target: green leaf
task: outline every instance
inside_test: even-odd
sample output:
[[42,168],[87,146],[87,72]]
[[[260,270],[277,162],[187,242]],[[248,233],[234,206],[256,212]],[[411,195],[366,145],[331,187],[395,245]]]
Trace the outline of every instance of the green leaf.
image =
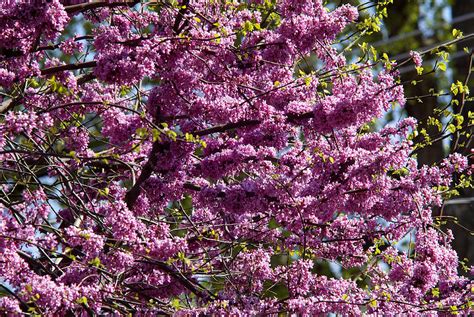
[[459,30],[454,28],[452,31],[453,38],[454,36],[457,39],[463,36],[463,32]]
[[456,126],[453,124],[449,124],[447,128],[449,132],[454,133],[456,132]]
[[77,299],[76,302],[78,304],[82,304],[87,305],[88,303],[88,301],[86,297],[85,296],[81,296],[83,297]]
[[268,224],[268,228],[271,229],[276,229],[280,227],[280,226],[277,221],[273,218],[271,219],[270,220]]
[[96,267],[100,267],[102,265],[100,259],[97,257],[95,257],[95,258],[89,261],[88,263],[93,266]]
[[446,70],[446,64],[442,62],[441,61],[438,65],[438,67],[441,71],[445,72]]
[[415,67],[418,75],[422,75],[423,73],[424,68],[420,66],[418,67],[419,66]]
[[377,308],[378,305],[376,300],[374,299],[372,299],[369,303],[368,305],[372,308],[375,308],[373,309]]
[[172,303],[170,303],[173,308],[176,309],[180,309],[180,303],[179,299],[175,298],[170,302]]

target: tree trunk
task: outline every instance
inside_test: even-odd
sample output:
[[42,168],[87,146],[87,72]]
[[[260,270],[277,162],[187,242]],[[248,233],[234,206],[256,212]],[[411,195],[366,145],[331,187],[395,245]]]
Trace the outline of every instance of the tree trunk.
[[[460,225],[452,224],[450,226],[455,237],[454,246],[461,260],[467,257],[469,265],[474,265],[474,237],[469,230],[474,232],[474,202],[467,202],[468,198],[473,198],[474,192],[472,189],[464,189],[460,191],[460,198],[466,198],[465,202],[446,206],[444,214],[457,217]],[[470,13],[474,13],[474,0],[456,0],[452,7],[453,20],[461,20],[453,25],[453,27],[460,30],[465,34],[469,34],[474,32],[474,17],[465,16]],[[470,56],[466,52],[454,60],[454,81],[458,81],[465,82],[469,72]],[[459,136],[459,140],[454,139],[450,149],[468,156],[470,150],[473,146],[473,130],[471,127],[470,131],[471,137]],[[462,114],[467,122],[468,110],[473,108],[473,102],[468,100],[464,105],[460,104],[453,109],[454,112]],[[458,45],[458,51],[462,52],[464,47],[467,47],[471,53],[474,48],[474,41],[471,40]],[[472,75],[467,85],[473,94],[474,91],[474,79]],[[465,144],[461,148],[459,144]]]

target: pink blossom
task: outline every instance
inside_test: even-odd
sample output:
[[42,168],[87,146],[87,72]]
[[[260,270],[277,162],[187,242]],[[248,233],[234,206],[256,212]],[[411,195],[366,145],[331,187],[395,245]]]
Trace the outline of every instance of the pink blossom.
[[410,51],[409,55],[413,60],[414,63],[416,67],[421,67],[423,61],[421,56],[419,52],[414,51]]

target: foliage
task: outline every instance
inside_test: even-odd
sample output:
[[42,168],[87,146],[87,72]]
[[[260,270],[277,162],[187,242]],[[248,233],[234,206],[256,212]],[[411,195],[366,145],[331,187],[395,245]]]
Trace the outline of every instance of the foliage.
[[[371,124],[393,107],[403,106],[406,100],[398,72],[399,66],[413,63],[423,75],[422,55],[432,52],[411,52],[410,57],[399,63],[360,40],[363,35],[378,31],[390,1],[379,1],[374,14],[367,14],[368,6],[341,5],[329,11],[320,0],[183,1],[167,0],[148,2],[99,2],[65,6],[54,0],[46,4],[2,4],[0,11],[0,82],[2,89],[0,140],[1,176],[0,257],[0,311],[37,315],[96,314],[233,315],[282,314],[315,315],[333,313],[346,315],[379,314],[469,314],[473,284],[458,274],[458,258],[450,245],[452,235],[430,211],[459,188],[472,186],[467,158],[455,153],[436,165],[418,167],[413,154],[432,140],[415,144],[416,122],[412,117],[376,130]],[[443,135],[451,136],[472,125],[472,119],[454,114]],[[469,98],[468,86],[456,81],[448,94]],[[346,54],[358,44],[361,55],[355,64],[346,60]],[[443,127],[439,120],[432,117],[430,124]],[[329,269],[338,263],[340,270]]]

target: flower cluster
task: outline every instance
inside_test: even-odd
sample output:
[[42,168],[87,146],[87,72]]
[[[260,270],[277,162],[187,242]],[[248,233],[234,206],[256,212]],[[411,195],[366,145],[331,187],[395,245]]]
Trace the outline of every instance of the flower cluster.
[[42,53],[35,53],[40,44],[49,40],[54,40],[65,27],[69,20],[64,8],[58,0],[54,0],[47,4],[21,3],[13,3],[9,1],[2,3],[0,9],[0,27],[2,30],[0,37],[0,86],[8,86],[17,83],[32,75],[38,75],[39,67],[38,62],[41,58]]

